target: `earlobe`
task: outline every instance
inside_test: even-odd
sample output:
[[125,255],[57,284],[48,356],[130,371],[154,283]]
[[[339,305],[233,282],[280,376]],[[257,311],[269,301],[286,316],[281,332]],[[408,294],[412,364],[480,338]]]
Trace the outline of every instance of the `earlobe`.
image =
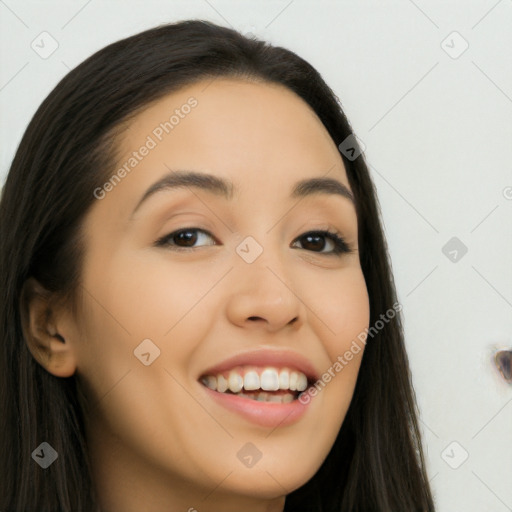
[[59,321],[59,315],[53,304],[52,295],[34,278],[30,277],[24,283],[21,294],[20,305],[22,328],[26,344],[36,361],[50,373],[58,377],[70,377],[76,372],[76,359],[72,344],[58,329]]

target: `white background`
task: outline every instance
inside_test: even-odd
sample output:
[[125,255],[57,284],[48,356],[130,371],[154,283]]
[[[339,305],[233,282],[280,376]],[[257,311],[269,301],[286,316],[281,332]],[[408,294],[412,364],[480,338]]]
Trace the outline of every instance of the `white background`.
[[[0,0],[1,69],[0,74],[0,131],[2,142],[0,171],[3,182],[23,132],[39,104],[68,71],[97,50],[114,41],[161,23],[197,17],[249,32],[296,52],[314,65],[337,94],[357,134],[367,147],[365,153],[380,199],[399,297],[404,307],[406,338],[420,410],[430,476],[439,512],[512,511],[512,385],[505,382],[493,365],[493,354],[497,348],[512,348],[512,63],[512,0],[434,1],[415,0],[336,2],[292,0],[234,1],[102,1],[97,0],[37,1]],[[40,43],[43,30],[59,43],[57,50],[46,59],[41,58],[30,45]],[[441,249],[454,236],[469,249],[465,255],[452,262]]]

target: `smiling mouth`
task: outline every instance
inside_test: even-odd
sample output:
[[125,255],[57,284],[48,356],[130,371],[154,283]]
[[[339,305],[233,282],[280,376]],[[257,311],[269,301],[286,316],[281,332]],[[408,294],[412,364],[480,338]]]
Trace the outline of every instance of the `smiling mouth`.
[[299,395],[309,387],[310,382],[307,376],[300,371],[287,368],[241,366],[231,370],[213,375],[205,375],[200,378],[200,382],[208,388],[219,393],[234,395],[241,398],[262,402],[281,404],[290,403],[298,399]]

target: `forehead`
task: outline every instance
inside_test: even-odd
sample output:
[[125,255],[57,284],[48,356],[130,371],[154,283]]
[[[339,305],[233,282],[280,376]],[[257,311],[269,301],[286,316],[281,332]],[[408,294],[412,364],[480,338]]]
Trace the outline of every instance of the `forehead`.
[[350,188],[341,156],[322,123],[308,104],[293,92],[281,85],[222,78],[215,78],[187,86],[152,103],[132,118],[118,141],[118,161],[113,173],[124,165],[123,180],[102,202],[101,208],[109,206],[127,218],[146,190],[172,170],[190,170],[216,175],[233,184],[238,196],[262,208],[279,204],[282,198],[289,195],[292,187],[300,180],[326,177],[338,180]]
[[[217,77],[187,85],[175,92],[169,94],[147,106],[133,119],[131,128],[140,128],[146,130],[152,127],[154,121],[162,122],[186,104],[190,97],[197,99],[197,106],[191,109],[190,119],[185,125],[206,131],[215,126],[243,128],[247,132],[252,126],[255,134],[263,126],[271,132],[284,129],[298,133],[302,132],[301,128],[310,129],[315,125],[317,129],[327,135],[325,129],[311,107],[295,93],[281,84],[221,77]],[[301,123],[290,124],[290,121],[301,121]],[[209,134],[214,137],[218,131]]]
[[179,160],[186,158],[188,166],[196,162],[203,167],[207,162],[212,171],[216,169],[235,172],[267,169],[276,173],[284,171],[290,164],[298,173],[297,160],[302,161],[301,167],[313,171],[312,167],[320,166],[319,173],[328,170],[322,168],[325,162],[342,164],[341,158],[326,129],[308,104],[293,92],[278,84],[258,83],[226,78],[215,78],[188,86],[159,100],[146,108],[131,121],[129,128],[120,141],[121,153],[128,154],[145,143],[149,136],[157,145],[144,160],[148,162],[170,160],[179,165]]

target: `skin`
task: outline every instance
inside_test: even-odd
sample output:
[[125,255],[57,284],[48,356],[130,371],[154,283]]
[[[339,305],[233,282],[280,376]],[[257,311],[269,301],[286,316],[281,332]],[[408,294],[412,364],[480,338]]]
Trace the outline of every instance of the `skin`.
[[[312,400],[304,417],[290,426],[270,428],[255,425],[209,399],[197,378],[210,366],[251,348],[290,349],[308,358],[321,375],[369,324],[368,294],[357,251],[357,218],[353,202],[340,196],[319,194],[301,200],[288,198],[292,187],[299,179],[329,176],[350,187],[340,154],[319,119],[302,99],[282,86],[229,79],[217,79],[212,82],[200,82],[169,95],[137,114],[119,140],[120,165],[145,142],[148,135],[193,95],[199,103],[116,187],[95,203],[84,220],[85,250],[80,318],[36,295],[30,302],[30,349],[50,373],[62,377],[77,374],[90,406],[86,425],[94,478],[103,512],[131,511],[282,512],[286,495],[311,479],[332,447],[351,400],[363,350]],[[232,180],[238,189],[238,198],[230,201],[203,190],[184,188],[158,192],[131,214],[147,188],[170,171],[165,167],[211,173]],[[339,231],[354,252],[334,256],[328,237],[325,250],[311,248],[301,235],[320,228]],[[192,227],[204,229],[214,237],[198,232],[196,246],[184,252],[154,245],[156,240],[174,231]],[[247,264],[235,250],[246,236],[252,236],[264,250],[253,263]],[[137,346],[148,337],[160,350],[160,356],[147,367],[133,355]],[[236,454],[248,441],[257,446],[263,456],[253,468],[243,466]]]

